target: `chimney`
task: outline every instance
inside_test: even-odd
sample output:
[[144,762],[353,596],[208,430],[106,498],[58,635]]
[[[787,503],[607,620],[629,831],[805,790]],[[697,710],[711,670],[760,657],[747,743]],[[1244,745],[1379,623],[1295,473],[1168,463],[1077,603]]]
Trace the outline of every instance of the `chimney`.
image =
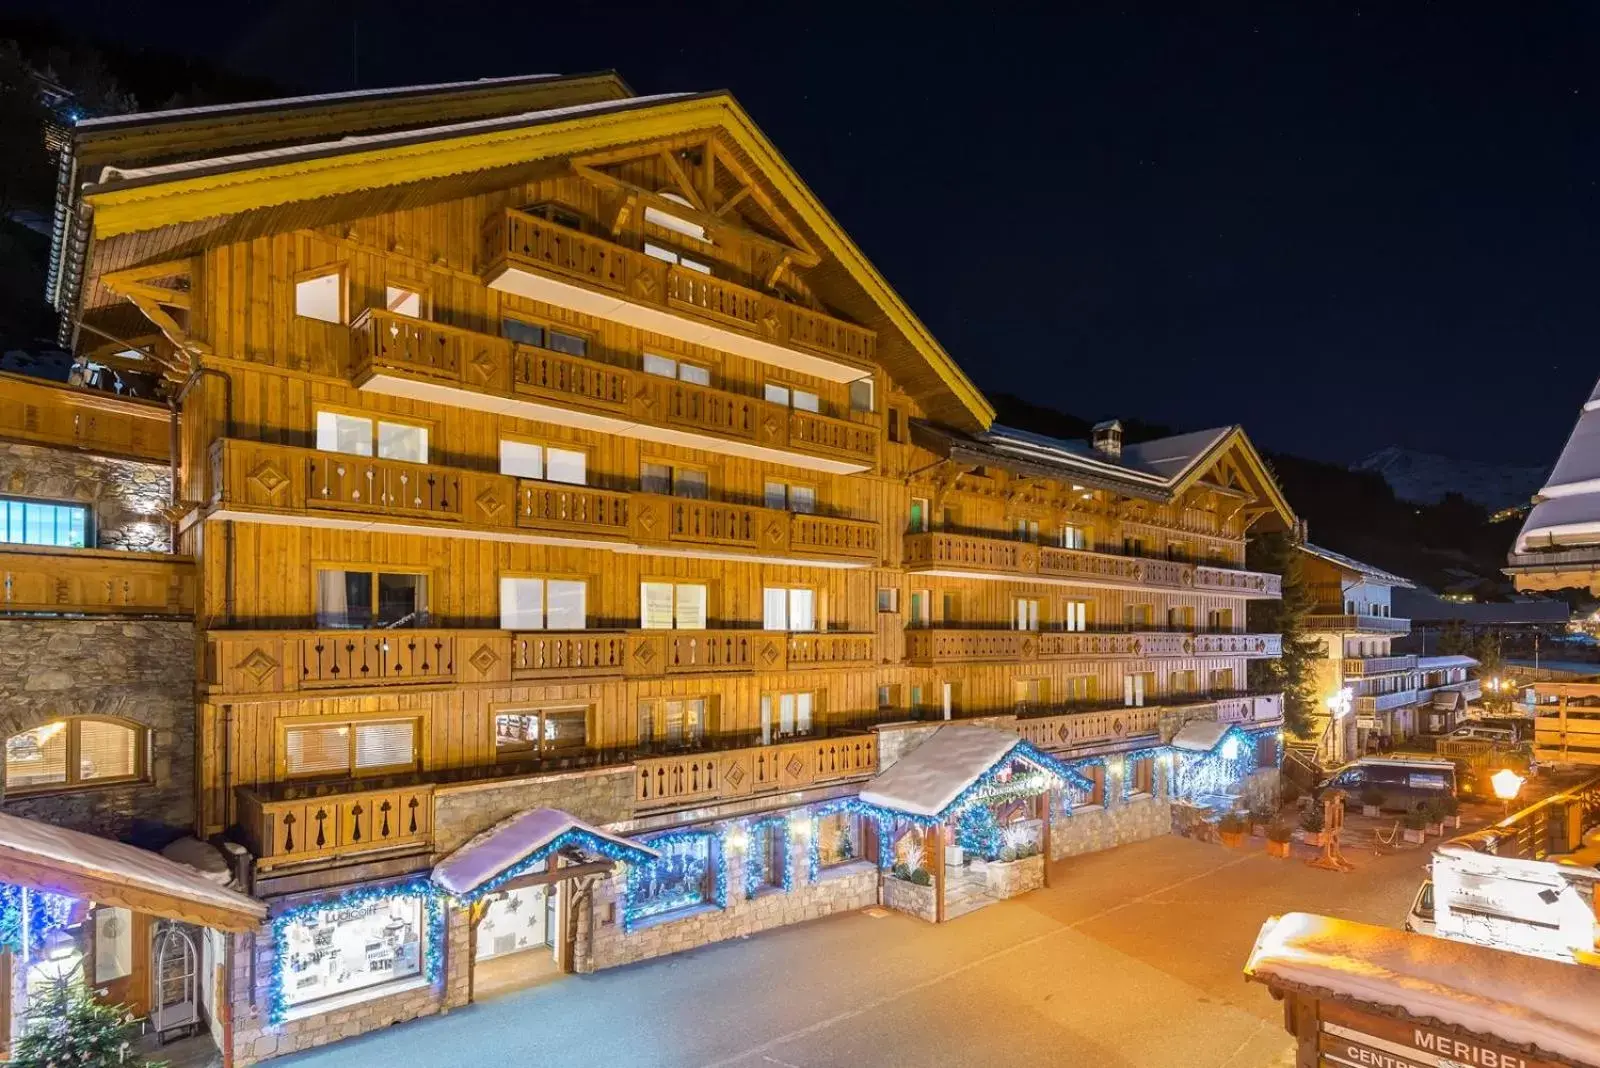
[[1120,459],[1122,448],[1122,424],[1117,420],[1113,419],[1095,424],[1092,431],[1092,444],[1095,451],[1106,458],[1114,460]]

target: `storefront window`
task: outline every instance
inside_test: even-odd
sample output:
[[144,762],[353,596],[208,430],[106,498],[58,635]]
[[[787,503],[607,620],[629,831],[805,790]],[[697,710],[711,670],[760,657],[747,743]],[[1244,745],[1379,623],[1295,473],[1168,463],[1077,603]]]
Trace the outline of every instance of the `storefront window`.
[[645,843],[660,852],[660,859],[649,864],[630,867],[626,918],[632,922],[666,915],[712,902],[714,891],[713,867],[715,860],[714,835],[704,834]]
[[398,895],[312,913],[286,924],[280,944],[283,973],[283,1003],[291,1008],[331,997],[368,989],[421,974],[424,906],[420,896]]
[[824,815],[818,819],[817,855],[819,867],[826,868],[852,862],[863,857],[863,839],[861,817],[847,813],[840,812]]
[[788,844],[787,821],[782,819],[769,819],[754,824],[749,831],[745,875],[746,896],[752,896],[765,890],[778,889],[784,886],[788,863]]

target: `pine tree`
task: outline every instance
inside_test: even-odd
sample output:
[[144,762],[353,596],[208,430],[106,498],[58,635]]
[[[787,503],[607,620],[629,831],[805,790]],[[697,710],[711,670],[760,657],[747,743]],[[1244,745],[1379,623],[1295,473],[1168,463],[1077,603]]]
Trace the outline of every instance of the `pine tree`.
[[1303,574],[1302,557],[1290,532],[1262,534],[1252,539],[1247,550],[1248,563],[1252,569],[1276,573],[1282,576],[1282,597],[1278,600],[1258,600],[1249,605],[1250,630],[1259,633],[1281,633],[1282,649],[1279,659],[1250,661],[1248,670],[1252,690],[1282,691],[1285,730],[1298,737],[1308,737],[1317,703],[1316,663],[1322,656],[1321,643],[1305,635],[1305,619],[1315,608],[1315,597]]
[[122,1068],[126,1066],[161,1068],[130,1049],[130,1032],[125,1008],[97,1003],[82,983],[61,983],[35,995],[29,1007],[27,1023],[12,1052],[10,1068]]

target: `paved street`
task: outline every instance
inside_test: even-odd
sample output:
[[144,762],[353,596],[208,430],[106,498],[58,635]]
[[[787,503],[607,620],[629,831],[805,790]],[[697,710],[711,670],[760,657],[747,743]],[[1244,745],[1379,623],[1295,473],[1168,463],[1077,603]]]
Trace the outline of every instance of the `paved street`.
[[1375,923],[1400,925],[1427,855],[1420,849],[1383,857],[1354,852],[1359,870],[1343,876],[1247,851],[1164,837],[1055,865],[1052,888],[934,927],[903,916],[846,915],[592,976],[573,977],[280,1061],[287,1068],[354,1068],[499,1064],[700,1066],[704,1068],[828,1068],[832,1066],[957,1066],[1007,1061],[1011,1065],[1173,1066],[1256,1068],[1282,1063],[1290,1042],[1280,1027],[1280,1010],[1263,988],[1243,982],[1239,970],[1262,920],[1277,911],[1312,910]]

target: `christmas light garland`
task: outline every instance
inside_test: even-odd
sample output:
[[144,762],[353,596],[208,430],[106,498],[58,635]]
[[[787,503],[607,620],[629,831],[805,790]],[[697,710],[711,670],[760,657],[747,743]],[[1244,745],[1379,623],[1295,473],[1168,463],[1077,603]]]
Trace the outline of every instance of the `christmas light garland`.
[[[0,947],[20,955],[24,953],[24,935],[28,956],[42,949],[45,937],[49,932],[68,926],[77,899],[63,894],[0,882]],[[28,898],[26,911],[23,907],[24,893]],[[23,932],[25,916],[28,930]]]
[[746,899],[755,897],[764,884],[760,880],[761,868],[751,860],[759,847],[759,839],[765,835],[777,835],[779,846],[777,852],[782,861],[778,884],[785,894],[793,890],[793,864],[788,819],[781,815],[752,820],[746,825],[747,843],[744,858],[744,890]]
[[[423,974],[429,983],[435,983],[443,976],[445,967],[445,934],[444,897],[427,878],[418,876],[399,883],[353,888],[334,898],[297,905],[273,918],[274,954],[270,978],[269,1022],[275,1026],[284,1022],[289,1008],[286,999],[286,966],[290,956],[289,928],[311,917],[337,911],[363,907],[377,902],[410,897],[421,898],[425,911],[425,928],[423,951]],[[373,996],[381,996],[380,989]]]
[[454,896],[454,900],[463,904],[474,902],[496,891],[500,887],[535,868],[539,864],[563,849],[573,847],[627,865],[649,864],[653,860],[646,851],[633,844],[623,844],[578,828],[572,828],[563,832],[496,876],[464,894]]
[[[727,828],[672,831],[641,838],[640,842],[664,853],[676,846],[702,841],[707,843],[707,862],[713,874],[712,902],[719,908],[726,908],[728,899],[726,854],[724,838]],[[677,909],[705,903],[703,897],[686,895],[648,913],[642,912],[648,879],[655,866],[670,859],[665,856],[657,860],[642,864],[628,864],[625,884],[622,923],[624,933],[632,933],[638,922],[665,915]]]

